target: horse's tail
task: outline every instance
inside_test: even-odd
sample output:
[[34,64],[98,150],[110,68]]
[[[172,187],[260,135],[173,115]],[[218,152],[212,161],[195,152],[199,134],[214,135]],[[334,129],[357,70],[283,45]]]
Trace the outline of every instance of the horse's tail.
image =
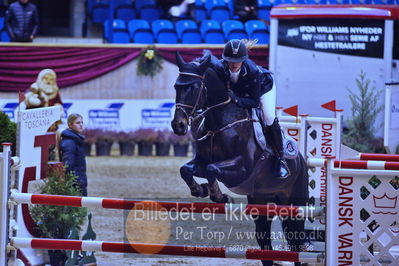
[[291,196],[291,202],[296,205],[302,206],[306,205],[309,201],[309,179],[308,168],[305,160],[302,154],[300,152],[295,160],[296,170],[296,172],[297,176],[293,187],[294,189]]

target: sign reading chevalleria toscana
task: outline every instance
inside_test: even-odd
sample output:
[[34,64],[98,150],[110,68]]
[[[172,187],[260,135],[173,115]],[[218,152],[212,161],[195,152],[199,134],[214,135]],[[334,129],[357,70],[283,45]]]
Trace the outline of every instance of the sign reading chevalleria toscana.
[[283,19],[279,21],[278,39],[278,44],[286,46],[332,53],[379,58],[383,58],[384,44],[384,20],[357,19],[327,18],[320,19],[316,18],[311,19],[297,19],[293,20],[287,19]]

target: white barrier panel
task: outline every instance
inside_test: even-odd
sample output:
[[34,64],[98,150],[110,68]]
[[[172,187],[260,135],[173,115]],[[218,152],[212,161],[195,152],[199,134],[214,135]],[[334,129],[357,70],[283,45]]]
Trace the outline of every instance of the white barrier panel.
[[[40,108],[20,111],[18,118],[17,129],[19,135],[17,141],[17,155],[19,156],[21,164],[19,172],[18,183],[18,191],[28,193],[28,186],[30,181],[36,180],[44,177],[47,165],[49,144],[55,143],[55,134],[46,134],[50,126],[55,122],[60,120],[62,114],[59,106],[53,106],[55,107]],[[18,205],[18,224],[17,237],[31,237],[32,228],[31,217],[27,206]],[[23,249],[18,251],[18,256],[24,256],[28,261],[34,265],[44,263],[41,250]]]
[[391,84],[386,84],[385,99],[385,111],[384,134],[384,145],[388,153],[395,153],[396,149],[399,144],[399,83],[393,83]]
[[399,249],[399,205],[398,200],[399,190],[399,171],[391,170],[338,169],[333,167],[332,162],[328,162],[328,169],[327,224],[327,265],[360,265],[360,261],[369,263],[366,265],[380,265],[387,262],[391,265],[399,265],[399,254],[396,254]]
[[[297,140],[302,153],[308,158],[319,158],[333,156],[340,157],[341,129],[342,111],[336,111],[336,118],[309,117],[305,115],[297,118],[292,116],[282,116],[282,109],[278,109],[277,112],[282,127],[285,134],[290,136]],[[309,168],[309,181],[310,185],[309,192],[309,197],[314,201],[316,206],[326,206],[326,171],[325,167]],[[324,225],[324,219],[319,222]]]

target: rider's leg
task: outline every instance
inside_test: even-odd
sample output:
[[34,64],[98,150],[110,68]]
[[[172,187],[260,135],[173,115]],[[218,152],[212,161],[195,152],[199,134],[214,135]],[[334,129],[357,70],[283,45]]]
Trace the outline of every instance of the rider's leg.
[[276,91],[275,84],[273,84],[272,90],[261,96],[261,105],[264,119],[266,126],[266,130],[269,138],[265,136],[267,140],[271,140],[270,144],[274,150],[278,158],[279,166],[279,174],[280,178],[285,178],[289,175],[289,171],[286,162],[283,157],[284,155],[283,142],[281,129],[278,120],[275,115],[275,109]]

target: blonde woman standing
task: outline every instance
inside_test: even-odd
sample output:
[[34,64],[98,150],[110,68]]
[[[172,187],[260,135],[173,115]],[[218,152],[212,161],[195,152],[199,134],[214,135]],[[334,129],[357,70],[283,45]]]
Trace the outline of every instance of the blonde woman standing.
[[87,196],[87,184],[86,167],[86,163],[84,145],[84,137],[82,134],[84,127],[83,119],[81,115],[75,113],[69,115],[67,119],[68,128],[64,130],[61,134],[60,148],[61,158],[64,163],[66,167],[67,171],[77,176],[78,184],[83,196]]

